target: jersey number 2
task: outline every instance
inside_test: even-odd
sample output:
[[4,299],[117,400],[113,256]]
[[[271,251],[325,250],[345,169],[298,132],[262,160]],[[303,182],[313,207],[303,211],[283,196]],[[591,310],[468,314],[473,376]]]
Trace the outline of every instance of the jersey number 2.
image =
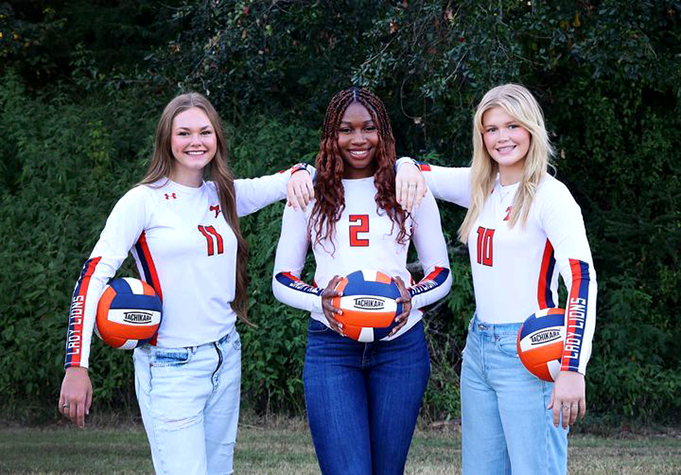
[[495,230],[479,227],[477,231],[478,236],[477,241],[477,263],[488,266],[493,266],[493,238]]
[[351,224],[349,228],[350,236],[350,247],[369,247],[369,239],[362,238],[358,237],[359,232],[364,233],[369,232],[369,215],[350,215],[349,218],[350,223],[358,223],[356,224]]
[[207,242],[207,250],[208,256],[213,256],[217,250],[217,254],[222,254],[224,250],[223,247],[223,239],[221,235],[217,232],[213,226],[207,226],[199,225],[198,228],[199,232],[206,238]]

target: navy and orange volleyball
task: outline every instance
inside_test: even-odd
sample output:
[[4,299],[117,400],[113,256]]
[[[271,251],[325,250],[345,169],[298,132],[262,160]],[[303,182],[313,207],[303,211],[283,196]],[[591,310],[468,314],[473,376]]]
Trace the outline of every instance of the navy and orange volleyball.
[[146,343],[155,337],[162,319],[162,303],[154,289],[149,284],[137,279],[128,277],[112,279],[107,285],[100,298],[97,309],[95,332],[107,345],[120,349],[133,349]]
[[540,379],[551,382],[557,378],[560,371],[564,343],[566,335],[565,318],[565,310],[561,308],[547,308],[538,311],[526,319],[519,331],[517,342],[518,355],[525,368]]
[[402,304],[395,301],[400,297],[400,292],[394,280],[389,276],[378,271],[368,270],[359,270],[349,274],[340,281],[334,289],[343,293],[341,297],[333,297],[332,304],[335,308],[342,309],[342,315],[336,315],[336,319],[343,324],[343,332],[348,337],[361,342],[370,342],[377,341],[387,336],[395,325],[395,317],[402,313]]

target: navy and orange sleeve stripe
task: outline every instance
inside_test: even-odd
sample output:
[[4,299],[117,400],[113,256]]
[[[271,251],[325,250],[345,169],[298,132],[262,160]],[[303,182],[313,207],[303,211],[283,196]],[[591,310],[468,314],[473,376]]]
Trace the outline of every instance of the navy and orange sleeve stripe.
[[554,274],[556,263],[554,250],[551,242],[547,239],[543,254],[538,284],[538,293],[537,291],[538,304],[540,309],[553,308],[557,306],[554,301],[551,285]]
[[157,271],[146,238],[146,232],[143,231],[135,245],[135,249],[139,262],[141,268],[144,274],[141,278],[154,288],[162,302],[163,300],[163,293]]
[[91,278],[95,271],[102,257],[96,257],[87,260],[84,265],[73,293],[67,332],[65,367],[76,366],[81,366],[83,345],[84,311],[88,290]]
[[305,283],[290,271],[279,271],[273,277],[273,291],[276,298],[283,303],[288,305],[305,311],[318,312],[322,312],[321,297],[324,289]]
[[585,330],[587,326],[587,317],[590,304],[590,294],[589,289],[591,281],[590,272],[590,265],[586,262],[570,258],[569,262],[572,275],[572,283],[566,309],[566,336],[561,367],[562,371],[578,371],[582,369],[580,364],[583,358],[583,352],[588,359],[590,348],[585,348]]
[[426,276],[416,285],[408,289],[412,297],[434,291],[436,289],[441,286],[446,282],[450,272],[449,269],[442,267],[435,267],[433,271]]
[[[162,303],[163,301],[163,292],[158,274],[146,237],[146,233],[144,230],[140,236],[134,247],[135,252],[137,256],[138,262],[143,274],[141,276],[142,280],[149,284],[156,292]],[[157,342],[158,332],[148,343],[155,346]]]
[[309,285],[304,282],[290,272],[280,272],[275,275],[275,280],[282,285],[290,289],[309,295],[321,296],[323,289]]

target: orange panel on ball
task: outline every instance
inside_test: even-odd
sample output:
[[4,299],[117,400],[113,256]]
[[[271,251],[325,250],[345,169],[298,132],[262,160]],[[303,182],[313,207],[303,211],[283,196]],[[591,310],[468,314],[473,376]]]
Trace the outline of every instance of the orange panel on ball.
[[108,310],[110,306],[112,301],[116,295],[116,293],[114,289],[110,287],[107,287],[100,297],[99,303],[97,309],[97,320],[100,321],[107,320],[108,314]]
[[547,366],[547,362],[561,359],[563,350],[563,342],[560,341],[544,346],[518,353],[524,366],[534,375],[546,381],[554,381]]
[[[344,276],[339,283],[338,283],[334,289],[335,290],[339,292],[343,292],[343,291],[346,287],[348,283],[348,279]],[[332,306],[338,309],[342,308],[341,307],[341,297],[334,297],[332,300]]]
[[368,313],[365,311],[357,311],[345,309],[343,310],[343,314],[336,317],[337,319],[345,324],[352,325],[356,325],[366,327],[370,327],[383,328],[389,326],[394,318],[395,317],[394,312],[382,312]]
[[359,339],[361,331],[361,327],[354,326],[348,325],[350,326],[344,326],[343,331],[344,334],[350,338],[357,340]]

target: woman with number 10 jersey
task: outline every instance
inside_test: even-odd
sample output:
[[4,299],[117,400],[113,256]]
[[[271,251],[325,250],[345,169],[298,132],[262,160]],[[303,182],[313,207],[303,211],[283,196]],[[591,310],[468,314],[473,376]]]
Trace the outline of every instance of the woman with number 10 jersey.
[[[155,340],[134,350],[135,387],[156,473],[181,475],[231,473],[239,410],[241,370],[240,340],[234,324],[237,318],[247,319],[247,244],[239,229],[239,218],[285,197],[288,181],[289,189],[313,188],[308,172],[293,174],[305,166],[301,165],[282,173],[255,179],[234,180],[227,162],[227,151],[220,118],[208,100],[200,94],[188,93],[176,97],[166,107],[157,126],[154,151],[148,172],[142,182],[124,195],[115,206],[97,243],[83,269],[75,289],[69,324],[64,378],[59,403],[61,413],[82,427],[91,404],[92,388],[88,374],[90,346],[99,296],[130,251],[133,255],[142,280],[151,285],[162,300],[163,318]],[[203,181],[208,172],[213,181]]]
[[[317,177],[314,205],[304,214],[284,211],[282,230],[275,261],[273,287],[275,296],[284,303],[311,313],[303,375],[307,414],[318,460],[323,474],[402,474],[413,432],[430,371],[428,351],[424,335],[421,308],[445,296],[451,285],[448,256],[436,203],[431,195],[426,198],[418,213],[412,216],[402,210],[396,202],[394,181],[395,151],[391,126],[384,106],[378,97],[364,89],[352,88],[335,94],[328,106],[323,127],[320,150],[316,158]],[[341,312],[331,306],[331,299],[340,294],[333,290],[341,276],[364,269],[379,271],[394,278],[400,290],[403,312],[395,318],[398,323],[386,337],[374,342],[360,342],[346,337],[342,323],[335,318]],[[406,263],[410,240],[415,245],[425,276],[422,281],[407,288],[404,283],[413,284]],[[316,266],[313,286],[299,280],[309,246],[314,254]]]
[[[451,168],[412,164],[411,159],[400,159],[397,179],[398,199],[410,209],[408,194],[419,197],[423,177],[435,197],[469,207],[465,219],[459,230],[459,239],[468,245],[475,294],[476,312],[470,322],[461,371],[462,453],[464,474],[512,473],[517,474],[565,474],[567,470],[567,427],[586,412],[585,373],[595,326],[596,298],[596,277],[580,208],[565,185],[546,172],[551,149],[540,105],[524,86],[508,84],[492,88],[482,99],[473,118],[473,158],[471,168]],[[519,328],[524,321],[538,310],[558,306],[558,279],[560,273],[567,288],[566,317],[566,336],[560,373],[554,384],[540,380],[525,369],[519,359],[516,345]]]

